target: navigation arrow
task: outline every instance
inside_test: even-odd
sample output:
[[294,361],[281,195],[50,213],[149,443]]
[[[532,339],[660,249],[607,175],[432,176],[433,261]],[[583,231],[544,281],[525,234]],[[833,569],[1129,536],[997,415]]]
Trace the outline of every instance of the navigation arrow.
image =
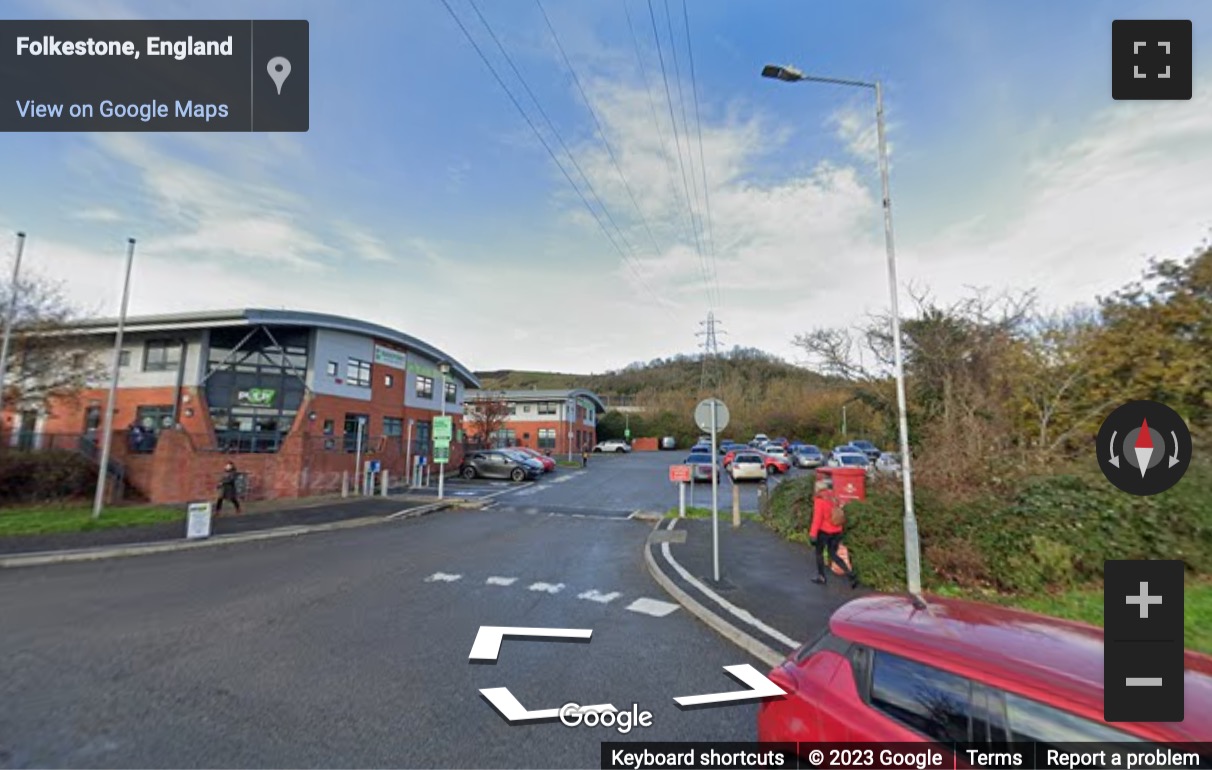
[[468,660],[475,662],[497,662],[502,641],[506,637],[525,637],[560,640],[590,640],[592,633],[592,629],[541,628],[485,626],[480,626]]
[[1118,431],[1113,431],[1110,441],[1110,462],[1114,467],[1119,468],[1120,466],[1120,458],[1116,454],[1116,448],[1115,439]]
[[1175,431],[1172,431],[1171,434],[1174,441],[1174,454],[1168,457],[1168,468],[1172,468],[1181,461],[1178,456],[1178,439]]
[[[481,689],[480,693],[510,724],[555,719],[559,717],[561,708],[528,711],[506,687],[496,688]],[[583,714],[593,712],[617,712],[618,709],[611,704],[578,707],[578,711]]]
[[725,671],[743,684],[749,686],[747,690],[678,697],[673,698],[680,706],[686,707],[728,702],[741,702],[785,695],[785,691],[772,681],[748,664],[724,666]]

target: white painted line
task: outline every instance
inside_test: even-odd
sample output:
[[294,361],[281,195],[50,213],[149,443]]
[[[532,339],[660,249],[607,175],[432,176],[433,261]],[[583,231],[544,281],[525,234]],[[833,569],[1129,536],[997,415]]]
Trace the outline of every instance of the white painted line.
[[[764,623],[747,611],[732,604],[695,578],[681,565],[672,557],[669,543],[665,542],[661,544],[662,553],[667,562],[671,564],[680,576],[734,616],[782,643],[794,651],[803,645]],[[666,530],[672,530],[677,523],[677,519],[672,519]]]
[[552,594],[560,592],[566,585],[562,583],[556,584],[550,584],[542,582],[536,582],[528,587],[528,590],[535,591],[540,591]]
[[622,595],[618,592],[614,592],[603,594],[595,590],[589,590],[578,595],[578,598],[604,604],[608,603]]
[[641,613],[656,617],[663,617],[679,609],[679,605],[647,598],[641,598],[626,607],[627,610]]
[[463,575],[457,574],[450,574],[441,572],[437,572],[425,579],[425,582],[453,582],[461,579]]
[[494,576],[487,578],[486,585],[509,586],[516,582],[519,579],[515,577],[501,577]]

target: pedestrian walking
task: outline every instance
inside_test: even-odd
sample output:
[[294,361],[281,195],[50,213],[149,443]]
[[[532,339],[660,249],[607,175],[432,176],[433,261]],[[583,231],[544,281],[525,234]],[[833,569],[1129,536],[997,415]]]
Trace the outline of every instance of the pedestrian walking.
[[583,468],[587,467],[589,459],[589,451],[586,449],[582,449],[581,455],[582,463]]
[[230,501],[234,506],[237,514],[241,514],[241,506],[238,495],[238,486],[239,474],[234,463],[228,462],[225,466],[223,475],[218,485],[220,494],[216,502],[216,513],[222,510],[224,501]]
[[848,580],[852,589],[858,586],[858,578],[848,561],[840,552],[845,528],[845,516],[844,505],[833,490],[831,479],[822,479],[816,483],[810,539],[814,547],[817,575],[812,581],[823,586],[827,581],[824,557],[827,551],[832,565],[840,568],[842,577]]

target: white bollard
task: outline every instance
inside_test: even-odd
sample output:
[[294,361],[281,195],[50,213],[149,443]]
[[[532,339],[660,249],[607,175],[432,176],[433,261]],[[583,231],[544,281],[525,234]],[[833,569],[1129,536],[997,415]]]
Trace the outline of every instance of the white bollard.
[[381,472],[382,480],[382,497],[388,497],[389,479],[389,472],[385,470]]
[[349,495],[349,482],[348,471],[342,471],[341,484],[341,497],[346,499]]

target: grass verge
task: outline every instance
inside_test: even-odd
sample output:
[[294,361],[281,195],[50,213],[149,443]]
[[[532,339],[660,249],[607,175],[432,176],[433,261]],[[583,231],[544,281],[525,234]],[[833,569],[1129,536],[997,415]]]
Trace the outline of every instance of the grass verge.
[[[712,516],[712,509],[703,507],[694,507],[688,506],[686,510],[686,519],[701,519],[710,520]],[[675,506],[670,508],[665,514],[663,518],[679,518],[679,508]],[[731,509],[727,509],[721,508],[719,512],[721,519],[730,521],[732,516]],[[741,512],[742,519],[755,521],[759,518],[757,513],[751,512]]]
[[106,507],[98,519],[92,519],[92,505],[71,503],[16,507],[0,509],[0,537],[24,535],[39,535],[72,532],[82,532],[154,524],[177,521],[184,521],[185,513],[181,507],[155,506]]
[[[1103,594],[1101,586],[1089,586],[1083,588],[1049,594],[1019,596],[953,588],[941,588],[934,591],[938,594],[1012,606],[1047,615],[1086,622],[1100,627],[1104,626],[1103,609]],[[1184,594],[1184,644],[1187,649],[1212,655],[1212,581],[1195,580],[1188,582]]]

